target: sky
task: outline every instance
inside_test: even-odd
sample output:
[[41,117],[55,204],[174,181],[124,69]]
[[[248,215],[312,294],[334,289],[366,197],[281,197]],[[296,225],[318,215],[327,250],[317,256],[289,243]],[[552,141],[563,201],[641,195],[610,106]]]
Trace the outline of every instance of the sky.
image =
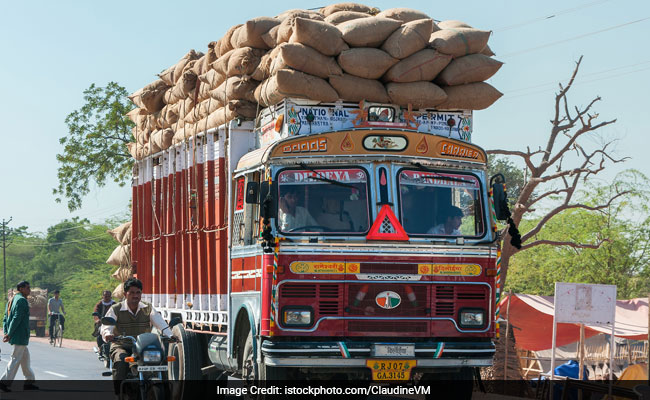
[[[36,1],[4,2],[0,26],[0,109],[2,152],[2,194],[0,198],[0,220],[13,218],[10,227],[27,226],[31,232],[45,232],[48,227],[67,218],[78,216],[96,222],[126,214],[131,189],[110,184],[103,188],[96,187],[84,198],[82,210],[70,213],[65,203],[57,204],[51,190],[58,185],[56,154],[63,151],[58,139],[68,134],[64,117],[84,104],[82,92],[92,84],[103,86],[113,80],[133,92],[156,79],[155,74],[174,64],[190,49],[205,51],[209,42],[221,38],[229,27],[258,16],[272,16],[292,8],[317,8],[331,3],[307,1],[280,1],[214,2],[193,0],[175,1]],[[648,127],[650,82],[650,2],[643,0],[548,0],[543,2],[526,0],[420,1],[411,0],[389,1],[382,0],[363,3],[381,9],[406,7],[423,11],[436,20],[458,19],[480,29],[494,31],[488,43],[504,66],[489,82],[503,93],[503,97],[487,110],[475,112],[473,141],[486,149],[524,150],[545,145],[553,112],[554,96],[558,82],[566,82],[580,56],[584,57],[575,87],[569,94],[570,104],[583,107],[598,95],[603,99],[593,107],[602,120],[618,119],[590,141],[617,139],[616,157],[631,157],[626,163],[610,166],[600,179],[611,182],[622,169],[635,168],[650,176]]]

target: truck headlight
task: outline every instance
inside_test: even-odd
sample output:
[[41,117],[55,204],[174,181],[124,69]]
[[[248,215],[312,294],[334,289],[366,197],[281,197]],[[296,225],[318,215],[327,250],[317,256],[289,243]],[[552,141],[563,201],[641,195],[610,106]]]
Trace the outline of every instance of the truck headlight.
[[142,357],[144,363],[158,363],[162,360],[162,356],[160,352],[158,351],[152,350],[148,350],[143,352]]
[[304,327],[312,325],[312,313],[311,309],[303,308],[284,308],[282,312],[283,318],[283,324],[289,326],[302,326]]
[[460,323],[461,327],[479,327],[484,325],[485,315],[484,310],[478,309],[462,309],[460,312]]

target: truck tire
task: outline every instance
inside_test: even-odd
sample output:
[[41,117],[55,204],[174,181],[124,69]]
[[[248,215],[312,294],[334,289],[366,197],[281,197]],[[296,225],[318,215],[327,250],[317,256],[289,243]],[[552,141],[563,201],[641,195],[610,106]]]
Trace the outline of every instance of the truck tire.
[[36,327],[35,330],[36,336],[39,337],[44,337],[45,335],[45,327]]
[[268,366],[263,363],[258,363],[258,367],[257,376],[255,373],[255,369],[253,363],[253,341],[254,339],[251,331],[249,331],[242,353],[242,378],[246,383],[250,383],[262,381],[285,381],[288,376],[286,368],[281,368]]
[[176,361],[170,362],[169,369],[170,380],[202,380],[201,364],[202,356],[200,345],[200,339],[195,332],[187,331],[179,324],[172,328],[172,333],[182,341],[175,343],[170,343],[168,354],[176,357]]

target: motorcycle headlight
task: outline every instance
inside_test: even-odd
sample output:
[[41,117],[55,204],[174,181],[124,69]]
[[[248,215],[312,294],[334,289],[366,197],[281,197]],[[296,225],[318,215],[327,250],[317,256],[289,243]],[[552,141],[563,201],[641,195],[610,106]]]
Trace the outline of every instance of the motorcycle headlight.
[[301,308],[285,308],[282,312],[284,325],[291,326],[302,326],[304,327],[312,325],[312,313],[311,309]]
[[150,350],[145,350],[142,355],[142,359],[144,363],[160,363],[162,359],[162,355],[160,351]]
[[483,310],[475,309],[464,309],[466,310],[461,310],[460,315],[460,323],[461,327],[480,327],[484,325],[485,315]]

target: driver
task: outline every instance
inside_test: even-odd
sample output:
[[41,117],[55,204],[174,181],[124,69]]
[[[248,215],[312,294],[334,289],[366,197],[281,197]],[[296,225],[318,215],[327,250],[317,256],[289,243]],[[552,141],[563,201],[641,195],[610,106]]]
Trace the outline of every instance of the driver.
[[459,229],[462,223],[463,211],[459,208],[455,206],[449,206],[445,214],[446,218],[444,223],[435,226],[430,229],[427,234],[439,235],[460,236],[462,235]]
[[[136,337],[143,333],[150,332],[152,326],[157,328],[165,337],[172,337],[171,330],[160,314],[150,304],[140,301],[142,293],[142,282],[135,278],[130,278],[123,284],[125,300],[110,307],[104,316],[116,319],[116,325],[102,325],[100,332],[105,342],[109,342],[119,335]],[[128,368],[128,363],[124,361],[125,357],[130,356],[132,352],[132,344],[131,341],[111,342],[110,355],[113,365],[113,376],[115,392],[119,395],[120,381],[127,378]]]
[[279,201],[279,226],[282,231],[289,231],[292,229],[308,226],[317,226],[319,225],[305,208],[297,205],[298,199],[296,188],[288,187]]

